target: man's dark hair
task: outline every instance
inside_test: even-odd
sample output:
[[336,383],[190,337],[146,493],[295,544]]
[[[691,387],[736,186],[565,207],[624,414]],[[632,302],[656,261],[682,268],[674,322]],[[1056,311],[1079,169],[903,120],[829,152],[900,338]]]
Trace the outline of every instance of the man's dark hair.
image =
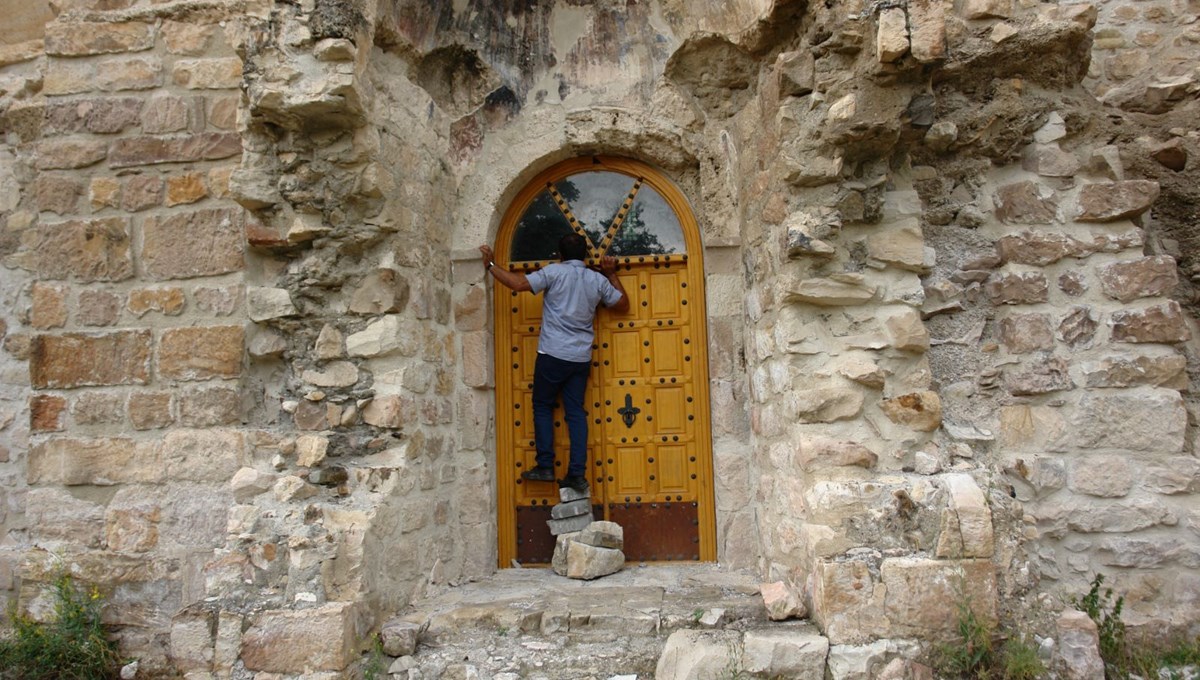
[[587,245],[584,237],[576,233],[572,233],[563,236],[560,240],[558,247],[560,257],[562,261],[573,260],[579,260],[583,261],[587,259],[588,255]]

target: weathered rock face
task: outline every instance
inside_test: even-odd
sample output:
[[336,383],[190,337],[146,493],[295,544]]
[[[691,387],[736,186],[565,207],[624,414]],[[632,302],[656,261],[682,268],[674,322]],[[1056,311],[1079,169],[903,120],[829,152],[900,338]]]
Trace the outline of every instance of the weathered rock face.
[[[699,415],[713,440],[717,551],[722,564],[755,567],[812,609],[842,664],[876,638],[943,638],[962,591],[985,620],[1022,607],[997,600],[1078,591],[1093,570],[1119,565],[1129,577],[1128,611],[1159,625],[1195,625],[1196,481],[1189,368],[1200,235],[1196,230],[1195,19],[1165,6],[917,2],[875,9],[839,2],[456,3],[448,0],[157,2],[24,3],[0,41],[0,376],[0,598],[30,605],[47,578],[46,549],[118,594],[124,650],[154,668],[227,675],[237,663],[266,674],[342,673],[371,629],[416,594],[496,569],[495,423],[493,355],[502,351],[474,246],[495,240],[494,225],[528,178],[562,158],[603,154],[634,157],[660,169],[686,194],[698,219],[707,291],[691,309],[707,318],[712,413]],[[811,640],[753,639],[738,662],[748,670],[804,676],[827,650]],[[726,662],[710,639],[690,641],[703,651],[678,674]],[[579,547],[616,565],[612,536],[594,536]],[[1066,93],[1082,84],[1101,104]]]

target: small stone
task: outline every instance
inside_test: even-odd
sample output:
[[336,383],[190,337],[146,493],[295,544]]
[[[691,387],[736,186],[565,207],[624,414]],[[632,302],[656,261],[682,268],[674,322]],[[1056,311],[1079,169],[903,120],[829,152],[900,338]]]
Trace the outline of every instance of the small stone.
[[1054,357],[1032,365],[1018,371],[1006,371],[1004,378],[1005,385],[1009,392],[1016,396],[1043,394],[1058,391],[1073,389],[1075,385],[1069,374],[1069,365],[1065,359]]
[[1186,168],[1188,157],[1187,150],[1181,138],[1174,138],[1153,148],[1150,153],[1151,157],[1163,166],[1175,172],[1181,172]]
[[408,297],[408,283],[393,269],[380,269],[367,276],[353,294],[349,307],[350,311],[359,314],[376,315],[401,311]]
[[1078,297],[1084,294],[1088,289],[1082,274],[1076,271],[1070,271],[1059,276],[1058,283],[1059,289],[1069,296]]
[[926,132],[924,139],[925,144],[935,151],[942,152],[947,150],[953,144],[957,141],[958,135],[957,125],[949,121],[940,121],[933,124]]
[[1046,177],[1072,177],[1080,171],[1081,164],[1074,154],[1062,150],[1056,145],[1033,145],[1026,150],[1023,156],[1022,165],[1024,169]]
[[814,436],[802,439],[796,451],[795,458],[796,464],[803,469],[809,471],[829,467],[854,466],[872,470],[878,459],[878,455],[862,444],[853,441]]
[[274,485],[276,479],[275,475],[261,473],[253,468],[243,467],[234,474],[231,480],[230,485],[234,500],[238,503],[245,503],[255,497],[271,489]]
[[867,253],[870,258],[903,269],[920,273],[925,271],[925,245],[919,222],[915,219],[908,219],[895,226],[883,227],[867,238]]
[[247,304],[248,316],[252,321],[261,322],[294,315],[298,313],[291,299],[290,293],[286,289],[259,287],[248,287],[247,292]]
[[247,345],[247,351],[252,357],[261,359],[280,356],[288,347],[286,339],[279,333],[271,329],[261,328],[254,328]]
[[162,181],[156,176],[135,176],[126,182],[121,199],[121,208],[128,212],[139,212],[159,205],[162,197]]
[[1034,134],[1034,140],[1039,144],[1050,144],[1058,141],[1066,136],[1066,128],[1065,121],[1058,111],[1049,114],[1045,123]]
[[769,583],[760,584],[760,591],[769,620],[780,621],[796,618],[804,618],[807,614],[807,610],[803,603],[793,590],[783,581]]
[[1115,355],[1096,361],[1086,362],[1081,366],[1087,387],[1133,387],[1142,385],[1185,390],[1188,384],[1186,372],[1187,360],[1181,355],[1172,355],[1159,357],[1149,356],[1133,356]]
[[985,495],[970,475],[958,473],[944,475],[942,480],[948,495],[947,505],[943,514],[937,549],[937,557],[954,559],[971,558],[991,558],[994,551],[994,536],[991,512]]
[[876,54],[880,63],[891,63],[897,61],[909,51],[909,37],[906,12],[900,8],[889,8],[880,12],[878,18],[878,25],[876,37]]
[[411,655],[415,653],[422,627],[416,623],[404,621],[393,621],[384,625],[380,631],[380,639],[384,653],[389,656],[407,658],[411,659]]
[[918,431],[931,432],[937,429],[941,424],[942,411],[940,398],[935,391],[923,391],[901,395],[897,397],[883,400],[880,405],[884,413],[891,421],[911,428]]
[[168,178],[166,182],[166,196],[164,204],[169,208],[177,205],[194,203],[206,197],[208,193],[206,182],[207,173],[197,172]]
[[1012,0],[966,0],[962,7],[963,15],[968,19],[1008,18],[1012,12]]
[[168,316],[176,316],[182,313],[185,305],[184,293],[182,288],[172,286],[159,288],[142,288],[131,291],[125,308],[139,318],[152,311],[158,312]]
[[805,423],[832,422],[854,418],[861,412],[864,400],[860,390],[841,387],[828,387],[793,392],[792,396],[796,405],[796,414],[799,421]]
[[991,275],[984,287],[986,295],[993,304],[1000,305],[1033,304],[1048,301],[1048,285],[1044,275],[1039,272],[1027,272],[1023,273],[996,273]]
[[943,3],[936,0],[909,0],[907,7],[910,30],[911,53],[918,62],[931,63],[944,59],[946,47],[945,9]]
[[1027,181],[997,187],[994,197],[996,217],[1002,222],[1021,224],[1050,224],[1057,218],[1057,205],[1045,188]]
[[318,61],[327,62],[354,61],[357,51],[355,44],[349,40],[342,38],[326,38],[317,42],[314,48],[314,55]]
[[1092,496],[1107,498],[1119,498],[1127,495],[1133,487],[1135,477],[1134,472],[1126,458],[1122,456],[1104,455],[1090,455],[1084,458],[1078,458],[1071,461],[1068,470],[1068,486],[1073,492]]
[[1057,618],[1056,625],[1058,642],[1057,653],[1068,680],[1102,680],[1106,674],[1105,665],[1100,655],[1098,627],[1086,613],[1075,610],[1066,610]]
[[377,357],[392,353],[400,348],[400,320],[398,316],[387,315],[369,324],[363,331],[352,334],[346,338],[346,348],[349,355],[355,357]]
[[785,292],[785,299],[790,302],[802,302],[819,306],[837,306],[860,305],[874,298],[877,288],[866,283],[862,276],[848,276],[842,279],[822,278],[806,279],[791,287]]
[[399,396],[378,396],[363,408],[362,412],[364,422],[375,426],[396,429],[401,427],[405,420],[405,415],[402,401]]
[[273,490],[275,497],[278,501],[285,502],[300,500],[313,497],[319,493],[318,487],[308,483],[299,477],[295,476],[285,476],[277,481],[273,486]]
[[318,360],[325,361],[341,358],[344,354],[343,347],[344,339],[342,333],[333,326],[327,324],[322,327],[314,346],[314,352]]
[[1091,308],[1086,306],[1077,306],[1071,308],[1070,312],[1060,321],[1057,331],[1057,338],[1073,349],[1091,347],[1099,326],[1099,321]]
[[233,89],[241,86],[242,76],[242,61],[236,57],[201,59],[182,59],[174,61],[173,72],[173,79],[176,84],[189,89]]
[[297,464],[302,467],[312,467],[320,463],[325,459],[329,444],[328,438],[317,435],[300,435],[296,440]]
[[359,370],[353,363],[346,361],[335,361],[326,365],[322,371],[307,370],[302,373],[302,380],[317,387],[332,387],[336,388],[353,386],[359,379]]
[[928,351],[930,347],[930,337],[918,311],[906,307],[903,311],[887,316],[884,323],[891,341],[892,346],[899,350],[908,352],[921,353]]

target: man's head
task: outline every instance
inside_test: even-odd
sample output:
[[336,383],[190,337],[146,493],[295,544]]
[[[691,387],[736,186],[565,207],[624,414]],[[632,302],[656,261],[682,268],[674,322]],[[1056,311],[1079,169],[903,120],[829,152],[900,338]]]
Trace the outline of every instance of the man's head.
[[558,248],[561,261],[576,260],[585,261],[588,256],[587,245],[584,237],[576,233],[572,233],[563,236],[560,240]]

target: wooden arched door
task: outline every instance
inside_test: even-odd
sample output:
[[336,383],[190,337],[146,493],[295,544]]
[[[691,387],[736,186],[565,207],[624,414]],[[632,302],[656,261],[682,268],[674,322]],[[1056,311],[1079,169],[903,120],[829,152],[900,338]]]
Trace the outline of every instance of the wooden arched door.
[[[681,192],[666,178],[645,164],[626,159],[590,156],[566,161],[542,173],[520,192],[505,214],[497,239],[496,263],[513,271],[529,272],[557,260],[557,240],[571,230],[587,235],[594,266],[603,253],[618,257],[618,275],[631,300],[630,310],[620,315],[603,309],[598,313],[587,400],[589,429],[588,464],[594,514],[624,526],[627,559],[639,561],[711,561],[716,560],[705,304],[702,249],[695,219]],[[541,316],[542,297],[495,286],[495,339],[499,565],[549,563],[555,543],[545,522],[558,499],[556,483],[521,481],[520,472],[535,465],[531,388]],[[568,438],[560,407],[555,419],[556,467],[561,478],[568,459]]]

